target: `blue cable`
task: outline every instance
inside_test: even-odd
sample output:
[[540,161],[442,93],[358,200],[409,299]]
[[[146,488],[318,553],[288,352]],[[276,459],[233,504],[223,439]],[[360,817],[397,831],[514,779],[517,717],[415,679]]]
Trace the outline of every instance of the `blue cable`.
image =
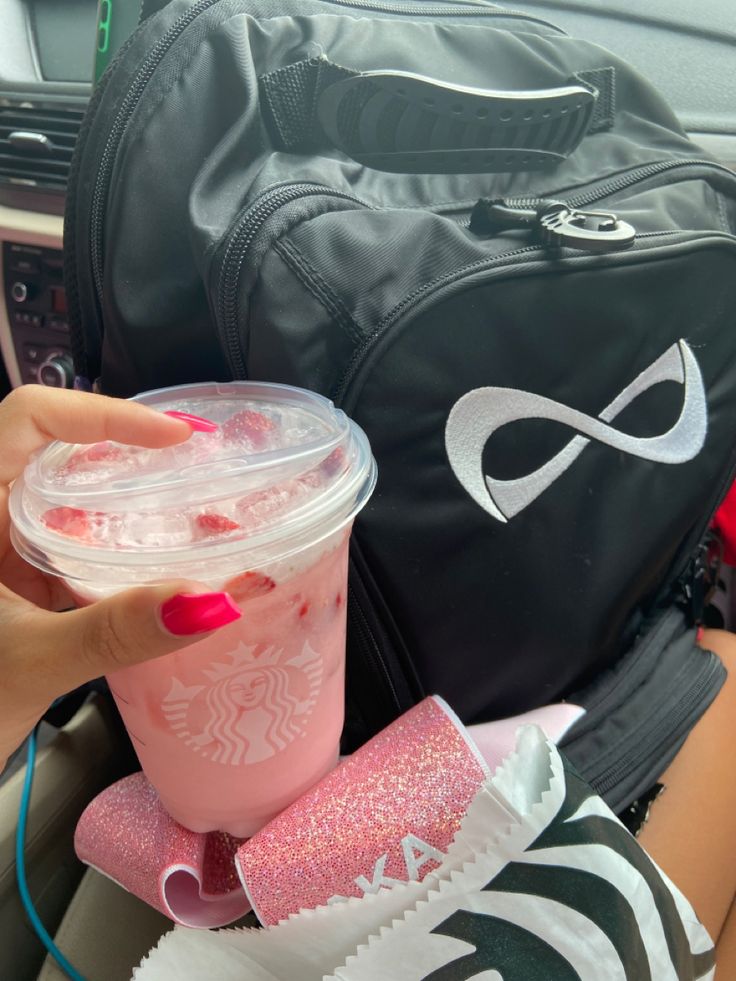
[[84,977],[77,972],[54,943],[40,919],[31,899],[27,884],[25,864],[25,839],[36,758],[36,745],[39,723],[29,735],[25,778],[21,798],[16,836],[16,876],[21,899],[26,912],[37,935],[49,953],[72,981],[85,981]]

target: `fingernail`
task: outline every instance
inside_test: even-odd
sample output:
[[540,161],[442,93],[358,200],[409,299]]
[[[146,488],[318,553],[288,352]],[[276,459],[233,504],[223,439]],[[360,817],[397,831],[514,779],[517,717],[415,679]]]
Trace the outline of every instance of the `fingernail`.
[[219,428],[216,423],[204,418],[184,412],[171,410],[173,411],[166,411],[164,414],[172,418],[186,422],[195,432],[214,432]]
[[217,629],[235,621],[241,617],[242,613],[228,593],[223,592],[200,594],[177,594],[163,603],[160,609],[161,620],[167,632],[179,636],[192,635]]

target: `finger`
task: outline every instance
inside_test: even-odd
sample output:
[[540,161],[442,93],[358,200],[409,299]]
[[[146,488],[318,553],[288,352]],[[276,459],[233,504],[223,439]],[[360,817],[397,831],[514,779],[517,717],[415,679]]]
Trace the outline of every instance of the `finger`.
[[0,405],[0,481],[7,483],[19,475],[25,466],[30,453],[54,439],[75,443],[90,443],[107,440],[153,448],[176,444],[187,440],[193,431],[189,424],[136,402],[88,393],[49,388],[38,385],[24,385],[10,393]]
[[227,593],[204,593],[201,584],[179,581],[162,585],[133,589],[74,612],[56,614],[42,611],[0,585],[0,628],[4,642],[0,650],[0,772],[6,758],[22,741],[54,699],[93,679],[141,662],[171,653],[209,636],[213,631],[238,620],[242,614]]
[[34,637],[36,651],[43,651],[44,665],[39,665],[53,681],[54,696],[95,678],[178,650],[239,619],[242,614],[228,593],[204,592],[202,585],[181,582],[135,588],[76,611],[59,614],[38,613],[38,628]]

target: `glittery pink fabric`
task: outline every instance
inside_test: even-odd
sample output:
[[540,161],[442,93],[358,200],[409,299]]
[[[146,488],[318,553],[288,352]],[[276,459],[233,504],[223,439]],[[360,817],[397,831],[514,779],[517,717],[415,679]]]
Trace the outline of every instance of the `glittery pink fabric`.
[[373,892],[395,880],[420,879],[436,866],[453,838],[468,807],[489,770],[454,715],[441,699],[428,698],[383,730],[237,850],[236,860],[243,885],[261,922],[268,926],[303,908],[314,908],[337,896],[348,897]]
[[264,924],[272,924],[303,908],[313,908],[337,897],[357,896],[411,878],[420,879],[439,864],[481,782],[490,775],[487,766],[462,725],[442,700],[430,697],[385,728],[245,844],[223,832],[196,834],[176,823],[163,808],[156,793],[141,772],[125,778],[101,793],[86,809],[77,826],[75,845],[79,857],[178,923],[198,927],[218,927],[235,921],[252,906]]
[[229,924],[249,910],[249,904],[240,885],[233,861],[234,853],[241,841],[221,832],[198,834],[183,828],[164,811],[155,792],[142,773],[136,773],[121,780],[105,790],[89,804],[79,821],[75,835],[75,849],[80,860],[94,867],[175,921],[189,926],[209,928]]

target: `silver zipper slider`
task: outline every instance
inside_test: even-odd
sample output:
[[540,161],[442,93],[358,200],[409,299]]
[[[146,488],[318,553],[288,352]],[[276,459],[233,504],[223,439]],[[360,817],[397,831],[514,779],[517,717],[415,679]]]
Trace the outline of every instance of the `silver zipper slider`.
[[565,246],[593,252],[601,252],[626,249],[635,242],[636,230],[628,223],[618,218],[616,214],[610,212],[581,210],[570,208],[557,202],[555,206],[546,210],[540,209],[537,214],[537,225],[543,243],[554,246]]
[[482,198],[476,205],[471,216],[470,230],[478,234],[492,234],[517,228],[528,228],[542,244],[554,247],[569,247],[592,252],[601,252],[625,249],[631,246],[635,240],[636,230],[612,212],[580,210],[569,206],[564,202],[548,199],[487,200]]

